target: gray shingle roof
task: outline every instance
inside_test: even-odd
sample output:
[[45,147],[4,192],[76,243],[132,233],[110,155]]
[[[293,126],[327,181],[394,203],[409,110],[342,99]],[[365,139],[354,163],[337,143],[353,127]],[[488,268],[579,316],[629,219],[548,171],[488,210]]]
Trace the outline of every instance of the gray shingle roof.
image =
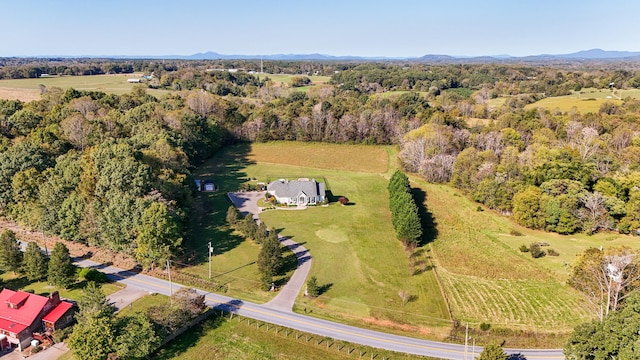
[[280,198],[291,198],[295,197],[302,192],[310,197],[314,196],[324,198],[325,194],[324,183],[319,183],[315,180],[297,181],[299,180],[288,181],[283,179],[274,181],[267,185],[267,191],[275,195]]

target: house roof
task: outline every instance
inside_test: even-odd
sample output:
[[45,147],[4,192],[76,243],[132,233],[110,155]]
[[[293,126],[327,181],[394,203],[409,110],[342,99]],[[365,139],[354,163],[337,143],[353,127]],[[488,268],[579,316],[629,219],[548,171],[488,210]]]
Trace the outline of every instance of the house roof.
[[70,303],[65,301],[63,301],[59,304],[43,318],[43,321],[54,323],[60,319],[68,310],[72,308],[73,304]]
[[[0,329],[6,330],[15,333],[20,332],[14,330],[18,327],[11,324],[19,324],[27,327],[31,325],[43,309],[49,299],[45,297],[20,291],[15,291],[8,289],[3,289],[0,293]],[[19,305],[22,301],[22,305],[15,308],[10,307],[9,304]]]
[[28,327],[28,325],[21,324],[17,323],[14,321],[4,319],[0,319],[0,329],[11,333],[18,334]]
[[298,196],[302,192],[308,196],[319,196],[324,197],[325,193],[324,184],[313,180],[299,180],[289,181],[282,179],[274,181],[267,185],[267,191],[274,194],[276,196],[282,198],[286,197],[290,198]]

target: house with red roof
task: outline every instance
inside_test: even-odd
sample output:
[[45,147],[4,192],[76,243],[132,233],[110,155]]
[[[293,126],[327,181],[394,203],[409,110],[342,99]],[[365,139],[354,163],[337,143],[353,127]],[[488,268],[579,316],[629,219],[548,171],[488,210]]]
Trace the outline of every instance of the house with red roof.
[[10,347],[16,347],[21,350],[29,346],[35,332],[50,331],[67,326],[73,321],[73,304],[61,300],[57,291],[47,297],[16,290],[4,289],[0,292],[0,350]]

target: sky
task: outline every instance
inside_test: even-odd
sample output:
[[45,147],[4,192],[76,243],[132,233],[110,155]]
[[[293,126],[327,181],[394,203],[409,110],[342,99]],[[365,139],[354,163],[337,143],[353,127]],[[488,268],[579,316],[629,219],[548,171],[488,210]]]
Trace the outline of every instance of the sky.
[[640,1],[634,0],[467,0],[325,0],[319,1],[297,0],[247,0],[243,1],[191,0],[0,0],[0,57],[20,56],[136,56],[187,55],[210,51],[222,54],[256,55],[317,53],[338,56],[418,57],[428,54],[441,54],[458,56],[563,54],[596,48],[623,51],[640,51],[640,40],[637,19],[640,12]]

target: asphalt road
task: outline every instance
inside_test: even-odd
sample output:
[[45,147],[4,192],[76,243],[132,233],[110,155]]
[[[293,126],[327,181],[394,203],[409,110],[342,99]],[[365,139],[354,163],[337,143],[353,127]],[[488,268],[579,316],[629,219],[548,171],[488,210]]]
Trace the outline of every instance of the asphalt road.
[[[261,305],[221,295],[200,291],[200,295],[204,293],[207,304],[211,307],[254,319],[289,328],[321,336],[363,345],[395,351],[439,358],[461,360],[465,359],[464,345],[451,344],[412,338],[384,333],[336,323],[286,311],[275,309],[266,305]],[[110,280],[120,282],[129,286],[140,288],[150,293],[158,293],[170,296],[170,290],[174,292],[183,286],[176,284],[171,284],[167,281],[82,259],[78,259],[76,263],[81,266],[95,268],[106,273]],[[556,360],[564,358],[561,350],[530,350],[506,349],[508,353],[519,353],[529,360]],[[471,352],[471,346],[469,346],[466,359],[473,359]],[[482,349],[477,346],[475,356],[478,356]]]

